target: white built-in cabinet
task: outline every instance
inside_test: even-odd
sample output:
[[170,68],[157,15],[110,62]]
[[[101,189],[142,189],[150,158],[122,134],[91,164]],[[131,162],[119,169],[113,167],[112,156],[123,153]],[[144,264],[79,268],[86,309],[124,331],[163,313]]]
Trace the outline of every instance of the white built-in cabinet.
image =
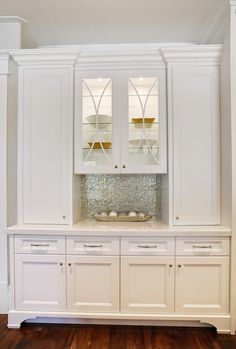
[[219,66],[203,65],[186,65],[173,65],[171,73],[171,88],[173,135],[172,143],[173,159],[173,203],[173,223],[176,225],[208,225],[220,224],[220,137],[219,130],[220,126],[219,105]]
[[[219,68],[220,48],[191,45],[185,47],[163,48],[141,54],[131,50],[125,54],[117,53],[84,53],[77,61],[77,51],[61,50],[13,51],[13,58],[19,66],[18,83],[18,223],[47,224],[69,224],[79,219],[79,208],[81,200],[79,192],[79,174],[96,174],[105,173],[124,174],[167,173],[164,179],[166,184],[162,199],[163,210],[166,221],[175,225],[213,225],[220,224],[220,161]],[[167,172],[167,129],[168,130],[168,174]]]
[[[19,66],[18,89],[18,224],[71,224],[79,215],[79,174],[102,173],[124,174],[129,173],[167,173],[163,181],[163,206],[168,207],[166,220],[175,225],[215,225],[220,223],[220,170],[219,66],[220,48],[210,48],[190,45],[186,48],[160,48],[156,51],[120,53],[84,53],[77,61],[77,51],[63,50],[31,50],[12,52],[13,58]],[[125,237],[125,227],[122,236],[92,236],[89,228],[81,236],[70,236],[64,227],[57,235],[47,230],[47,236],[40,235],[39,230],[32,237],[17,231],[10,237],[10,262],[11,268],[9,326],[19,326],[20,322],[35,315],[89,317],[94,314],[103,319],[147,319],[194,320],[204,321],[207,315],[209,322],[228,330],[229,325],[229,237],[180,237],[180,229],[174,237],[156,237],[140,236]],[[168,129],[168,173],[167,168],[167,125]]]
[[101,237],[97,238],[92,236],[79,236],[77,237],[68,237],[66,241],[67,265],[67,306],[69,311],[80,312],[119,312],[119,272],[120,268],[119,263],[119,238],[115,237]]
[[118,319],[139,316],[141,320],[147,316],[152,319],[168,315],[172,320],[176,318],[186,320],[188,316],[198,320],[204,321],[204,316],[208,316],[208,322],[222,326],[227,322],[229,311],[229,261],[230,241],[228,237],[176,237],[134,236],[130,237],[108,236],[78,236],[22,235],[11,236],[11,289],[10,298],[11,302],[9,326],[34,315],[57,316],[59,311],[61,316],[68,317],[72,314],[81,317],[90,317],[97,313],[100,318],[109,318]]
[[196,314],[227,314],[229,309],[229,238],[199,238],[194,237],[190,238],[176,238],[176,244],[173,238],[155,238],[147,237],[146,239],[139,237],[122,238],[121,245],[121,311],[131,313],[163,313]]
[[86,256],[76,256],[68,255],[67,272],[67,285],[68,289],[67,298],[68,299],[67,304],[69,311],[80,312],[119,312],[119,256],[96,256],[92,255]]
[[165,173],[167,169],[166,150],[167,152],[166,137],[166,73],[164,69],[148,70],[129,70],[110,70],[76,71],[75,80],[75,173]]
[[203,256],[199,257],[177,257],[176,260],[176,289],[175,287],[176,297],[175,307],[177,313],[186,314],[207,314],[212,313],[218,314],[227,313],[229,310],[229,257],[213,257]]
[[15,238],[14,245],[15,254],[14,259],[15,278],[14,282],[15,292],[15,306],[17,310],[27,310],[31,309],[35,311],[41,310],[48,311],[65,311],[66,307],[66,274],[65,251],[65,237],[61,236],[49,237],[39,235],[34,237],[30,236],[19,236]]
[[70,99],[68,94],[70,82],[70,76],[67,68],[52,69],[48,68],[38,69],[23,69],[21,73],[20,78],[22,85],[22,99],[21,99],[22,111],[19,121],[22,132],[20,139],[22,147],[22,179],[23,183],[22,198],[22,221],[25,223],[68,223],[68,196],[69,164],[68,160],[69,156],[69,124],[68,115]]
[[66,307],[66,283],[65,256],[54,255],[20,254],[15,255],[15,268],[16,272],[15,277],[15,294],[16,310],[30,310],[37,311],[41,310],[48,311],[65,311]]
[[156,256],[121,256],[121,311],[125,313],[169,313],[174,312],[174,257]]
[[72,190],[73,182],[73,138],[73,65],[76,55],[69,51],[57,53],[49,52],[45,53],[42,49],[37,52],[29,50],[20,50],[12,53],[14,60],[19,65],[18,72],[18,223],[50,224],[65,224],[72,223],[73,194]]

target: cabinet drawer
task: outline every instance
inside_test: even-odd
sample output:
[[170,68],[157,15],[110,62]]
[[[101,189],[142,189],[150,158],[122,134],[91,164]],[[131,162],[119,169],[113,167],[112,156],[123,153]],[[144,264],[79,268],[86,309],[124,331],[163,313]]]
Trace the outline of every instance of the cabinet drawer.
[[170,237],[166,238],[156,237],[158,238],[152,237],[145,237],[147,238],[139,237],[129,237],[125,238],[122,238],[121,243],[121,254],[124,255],[173,255],[174,253],[174,238]]
[[120,250],[119,245],[119,237],[89,236],[81,236],[77,237],[67,237],[67,254],[90,255],[95,255],[93,254],[102,255],[119,255]]
[[230,241],[228,237],[198,237],[178,238],[177,236],[176,243],[176,255],[229,255],[230,251]]
[[20,236],[15,236],[15,253],[27,253],[50,254],[64,254],[65,252],[65,237],[63,236],[47,237],[49,236],[40,236],[18,235]]

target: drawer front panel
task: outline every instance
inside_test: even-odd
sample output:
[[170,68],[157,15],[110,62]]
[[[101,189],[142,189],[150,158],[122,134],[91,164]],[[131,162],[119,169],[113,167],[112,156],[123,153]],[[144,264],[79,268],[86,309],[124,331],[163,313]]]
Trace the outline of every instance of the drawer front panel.
[[198,237],[178,238],[177,236],[176,241],[176,254],[179,255],[229,255],[230,249],[230,241],[228,237]]
[[64,254],[65,252],[65,237],[63,236],[47,237],[49,236],[39,236],[22,235],[18,236],[15,236],[15,253],[27,253],[50,254]]
[[129,237],[125,238],[122,238],[121,243],[121,254],[124,255],[173,255],[174,253],[174,244],[175,240],[171,237],[165,238],[145,237],[147,238],[139,237],[134,237],[130,238]]
[[88,255],[119,255],[120,253],[120,248],[119,237],[91,236],[82,236],[78,237],[67,237],[67,254]]

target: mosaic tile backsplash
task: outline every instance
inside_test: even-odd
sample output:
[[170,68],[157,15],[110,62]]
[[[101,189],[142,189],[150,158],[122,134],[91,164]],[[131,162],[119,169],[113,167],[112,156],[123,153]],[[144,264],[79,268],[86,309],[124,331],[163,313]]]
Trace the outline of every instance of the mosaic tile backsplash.
[[152,215],[156,218],[160,218],[161,210],[161,175],[81,175],[81,196],[82,200],[81,205],[81,212],[82,218],[90,218],[95,214],[101,212],[107,212],[113,210],[120,212],[136,211],[143,212]]

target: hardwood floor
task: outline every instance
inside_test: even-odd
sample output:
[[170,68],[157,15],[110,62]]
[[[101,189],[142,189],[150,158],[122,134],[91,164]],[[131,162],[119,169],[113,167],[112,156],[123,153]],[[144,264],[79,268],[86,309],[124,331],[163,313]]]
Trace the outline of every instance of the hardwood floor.
[[6,316],[0,315],[0,349],[236,349],[236,336],[226,335],[217,335],[214,329],[204,328],[188,328],[166,327],[115,326],[67,325],[24,324],[20,330],[10,330],[6,328],[7,320]]

